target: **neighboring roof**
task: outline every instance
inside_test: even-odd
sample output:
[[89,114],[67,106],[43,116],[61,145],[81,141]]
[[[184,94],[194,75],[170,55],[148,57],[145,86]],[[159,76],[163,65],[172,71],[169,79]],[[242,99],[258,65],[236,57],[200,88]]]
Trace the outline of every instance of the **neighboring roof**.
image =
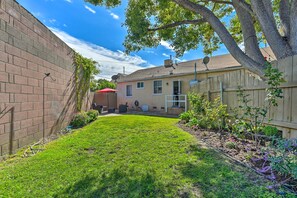
[[[197,72],[205,71],[207,69],[206,68],[202,61],[204,59],[197,59],[195,60],[194,60],[178,63],[178,66],[174,65],[175,69],[171,68],[166,68],[163,66],[154,67],[138,70],[128,75],[122,76],[116,81],[121,82],[126,82],[139,80],[143,80],[155,78],[160,78],[168,76],[185,75],[194,73],[194,66],[196,62],[197,68]],[[224,54],[226,55],[222,55],[211,57],[209,62],[207,65],[209,71],[212,71],[235,67],[242,66],[229,54]],[[264,56],[269,57],[275,59],[275,58],[270,48],[265,48],[261,50]]]

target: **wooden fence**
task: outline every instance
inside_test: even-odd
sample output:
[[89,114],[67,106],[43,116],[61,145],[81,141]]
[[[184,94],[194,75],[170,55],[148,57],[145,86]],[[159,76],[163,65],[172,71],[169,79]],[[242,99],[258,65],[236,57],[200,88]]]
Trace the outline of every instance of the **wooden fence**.
[[[223,103],[228,105],[229,110],[238,106],[238,98],[237,96],[238,86],[241,86],[245,93],[250,94],[249,98],[251,99],[250,105],[255,106],[260,106],[264,104],[266,93],[265,89],[267,88],[266,83],[243,68],[239,70],[227,73],[223,75],[206,79],[195,86],[191,90],[193,91],[206,94],[210,100],[211,100],[221,95]],[[283,136],[287,138],[297,138],[297,56],[284,59],[278,61],[274,61],[272,65],[284,73],[284,77],[286,82],[281,85],[283,92],[283,98],[278,100],[278,106],[269,108],[268,117],[266,123],[271,119],[269,124],[275,126],[283,131]]]

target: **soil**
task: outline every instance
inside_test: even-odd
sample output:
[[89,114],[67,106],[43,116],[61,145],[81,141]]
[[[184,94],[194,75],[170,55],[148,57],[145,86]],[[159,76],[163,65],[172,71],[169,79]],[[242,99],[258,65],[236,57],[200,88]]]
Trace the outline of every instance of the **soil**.
[[184,122],[180,121],[178,125],[179,127],[193,135],[200,141],[206,144],[207,146],[219,151],[238,163],[244,166],[251,168],[259,174],[272,181],[271,177],[275,176],[275,184],[272,188],[278,187],[284,184],[284,180],[285,182],[290,187],[286,187],[288,190],[296,194],[297,194],[297,181],[281,175],[276,172],[269,170],[265,172],[261,171],[260,170],[269,165],[269,161],[263,161],[263,151],[268,145],[270,141],[262,141],[261,145],[257,145],[255,141],[247,139],[242,139],[234,136],[228,132],[224,131],[214,131],[190,127],[186,126]]

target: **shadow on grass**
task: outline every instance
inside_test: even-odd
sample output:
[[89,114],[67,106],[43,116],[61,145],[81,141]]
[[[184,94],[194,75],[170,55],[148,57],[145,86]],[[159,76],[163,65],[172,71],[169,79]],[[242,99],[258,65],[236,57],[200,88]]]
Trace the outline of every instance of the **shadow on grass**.
[[200,148],[196,146],[192,146],[189,152],[191,152],[196,156],[198,161],[194,163],[189,162],[182,167],[181,172],[183,176],[190,179],[193,187],[199,190],[202,197],[257,197],[262,195],[268,192],[263,185],[265,181],[257,175],[246,168],[236,165],[230,162],[227,158],[222,156],[214,150],[210,149]]
[[102,175],[98,177],[92,176],[86,176],[82,179],[78,181],[73,185],[53,197],[69,197],[67,196],[76,197],[156,197],[162,197],[166,194],[166,189],[163,185],[156,183],[156,179],[152,174],[138,175],[137,173],[133,173],[133,171],[128,174],[122,171],[118,170],[114,170],[111,174],[107,175]]
[[[222,197],[259,197],[267,192],[264,188],[258,185],[246,176],[245,171],[240,172],[238,168],[230,163],[223,157],[213,150],[192,146],[186,152],[191,155],[194,155],[196,160],[192,160],[175,168],[177,176],[175,181],[166,180],[165,182],[155,177],[154,171],[143,173],[139,173],[133,170],[128,170],[114,169],[111,173],[98,175],[99,176],[88,175],[63,191],[58,193],[53,197],[141,197]],[[186,183],[180,182],[186,180]]]

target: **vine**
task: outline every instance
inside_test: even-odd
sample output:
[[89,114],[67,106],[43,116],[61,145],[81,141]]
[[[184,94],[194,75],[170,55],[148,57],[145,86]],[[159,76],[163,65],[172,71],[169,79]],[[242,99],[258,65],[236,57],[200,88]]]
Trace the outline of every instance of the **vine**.
[[76,52],[74,54],[75,73],[76,96],[76,99],[77,111],[81,111],[83,99],[90,88],[90,82],[93,77],[100,72],[98,68],[97,67],[97,62],[91,59],[86,58],[84,57],[80,54]]

